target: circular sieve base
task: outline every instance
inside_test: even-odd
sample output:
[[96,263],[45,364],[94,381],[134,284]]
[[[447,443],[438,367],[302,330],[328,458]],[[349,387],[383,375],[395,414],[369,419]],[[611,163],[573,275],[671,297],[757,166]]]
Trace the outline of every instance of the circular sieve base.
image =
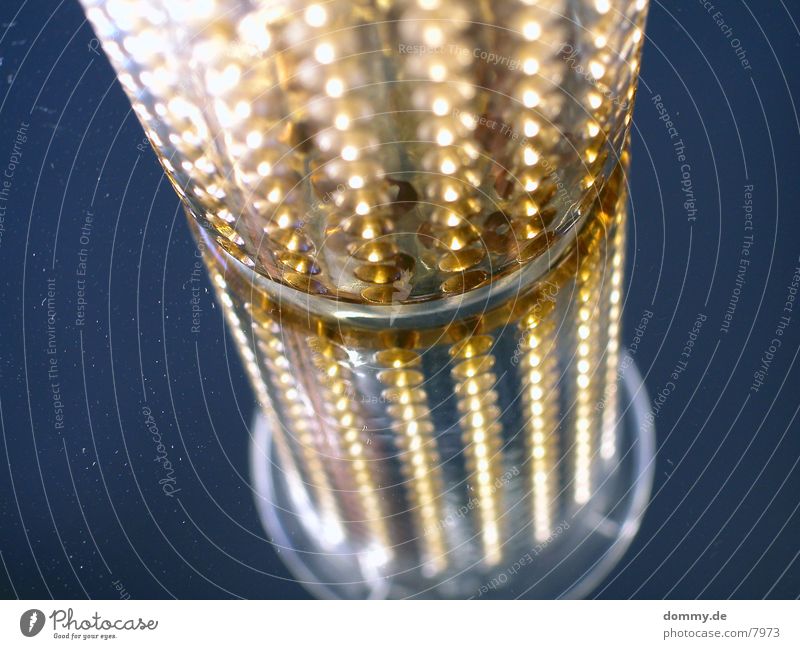
[[510,559],[502,566],[473,575],[457,574],[438,584],[422,580],[412,587],[404,579],[371,573],[362,556],[352,553],[341,539],[337,541],[335,528],[320,521],[301,484],[292,484],[292,474],[282,469],[268,422],[261,413],[256,414],[250,446],[251,471],[260,518],[278,553],[297,581],[316,597],[332,599],[351,598],[432,598],[535,599],[580,598],[588,596],[620,561],[636,533],[650,497],[655,467],[655,432],[648,408],[650,402],[641,376],[633,360],[627,357],[620,365],[624,370],[620,393],[620,420],[617,427],[618,451],[589,502],[568,512],[547,541],[534,545],[515,561]]

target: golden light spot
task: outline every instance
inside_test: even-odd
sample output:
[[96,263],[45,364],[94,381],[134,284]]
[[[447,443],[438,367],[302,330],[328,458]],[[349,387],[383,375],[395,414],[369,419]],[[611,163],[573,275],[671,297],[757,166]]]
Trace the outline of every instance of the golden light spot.
[[541,26],[538,22],[534,21],[530,21],[523,25],[522,32],[525,39],[531,41],[538,39],[542,35],[542,30]]
[[270,47],[271,41],[271,37],[266,27],[264,17],[256,13],[251,13],[241,20],[238,26],[239,34],[243,41],[253,46],[262,51],[266,50]]
[[350,118],[345,113],[340,113],[335,117],[334,122],[335,127],[339,130],[345,131],[349,127],[350,123]]
[[260,147],[263,141],[263,137],[261,133],[257,131],[251,131],[247,136],[246,140],[247,146],[253,149]]
[[437,25],[427,25],[423,30],[423,40],[429,47],[438,47],[442,45],[444,41],[444,34],[441,28]]
[[314,51],[315,60],[323,64],[329,64],[335,59],[335,51],[333,45],[327,42],[318,44]]
[[445,66],[437,63],[430,66],[429,71],[429,75],[432,80],[437,82],[441,82],[445,79],[447,74],[447,70]]
[[523,92],[523,101],[524,105],[528,108],[534,108],[540,103],[541,99],[540,95],[535,91],[530,89]]
[[446,99],[442,98],[437,98],[433,103],[432,108],[435,115],[441,116],[446,115],[450,108],[449,102]]
[[533,166],[537,164],[539,160],[539,155],[535,150],[530,147],[526,147],[524,150],[524,160],[525,164],[529,166]]
[[445,201],[452,202],[456,201],[459,197],[457,190],[453,187],[449,187],[445,190],[444,197]]
[[333,98],[337,98],[341,97],[344,91],[344,83],[341,78],[333,77],[327,80],[325,87],[325,90],[328,95]]
[[527,75],[531,76],[537,74],[540,68],[539,61],[534,58],[527,58],[523,63],[523,72]]
[[442,161],[440,168],[441,172],[448,175],[453,174],[456,170],[456,165],[454,161],[450,158],[446,158],[446,159]]
[[304,18],[307,23],[308,24],[313,27],[320,27],[326,23],[327,19],[327,13],[324,7],[318,4],[314,4],[307,7],[304,14]]
[[452,131],[446,128],[442,128],[437,132],[436,139],[437,143],[441,146],[448,146],[453,143],[454,137]]

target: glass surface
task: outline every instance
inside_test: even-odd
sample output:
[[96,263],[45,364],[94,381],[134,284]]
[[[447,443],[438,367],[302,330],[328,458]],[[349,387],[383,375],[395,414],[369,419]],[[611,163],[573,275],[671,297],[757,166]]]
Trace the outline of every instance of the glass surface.
[[507,570],[538,545],[557,546],[575,521],[610,510],[607,482],[620,468],[619,336],[624,270],[627,140],[647,2],[535,0],[488,2],[297,2],[84,0],[88,15],[176,191],[181,197],[269,427],[297,532],[312,536],[322,556],[351,558],[349,580],[370,587],[335,591],[343,596],[472,596],[499,573],[507,576],[501,586],[519,589]]

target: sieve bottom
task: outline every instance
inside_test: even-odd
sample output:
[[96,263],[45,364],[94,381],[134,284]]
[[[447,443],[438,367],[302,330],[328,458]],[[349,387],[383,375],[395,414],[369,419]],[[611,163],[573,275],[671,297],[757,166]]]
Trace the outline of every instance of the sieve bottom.
[[268,423],[260,412],[255,415],[250,447],[251,474],[261,521],[280,557],[300,584],[316,597],[326,599],[428,598],[536,599],[581,598],[588,596],[620,561],[636,534],[650,498],[655,468],[655,429],[648,415],[649,398],[636,364],[629,358],[623,358],[619,367],[624,368],[620,393],[620,419],[617,429],[619,448],[616,467],[597,488],[589,502],[569,514],[546,542],[531,547],[530,552],[490,572],[479,575],[457,575],[440,584],[420,583],[417,590],[409,589],[407,583],[384,576],[371,576],[353,553],[320,543],[320,536],[308,533],[309,526],[298,523],[317,516],[310,503],[304,502],[298,485],[293,486],[290,475],[281,468]]

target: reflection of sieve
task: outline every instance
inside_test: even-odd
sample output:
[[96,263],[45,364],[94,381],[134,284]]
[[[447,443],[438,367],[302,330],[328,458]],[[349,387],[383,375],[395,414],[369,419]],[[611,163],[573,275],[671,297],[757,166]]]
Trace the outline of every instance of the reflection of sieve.
[[242,264],[221,253],[208,259],[215,285],[261,403],[266,403],[279,463],[312,514],[300,522],[326,552],[341,548],[367,562],[362,576],[403,574],[399,581],[411,590],[465,573],[464,587],[478,575],[488,575],[519,555],[526,546],[545,544],[587,504],[615,471],[619,460],[618,419],[619,318],[621,293],[624,199],[618,175],[606,187],[574,243],[545,276],[491,308],[463,317],[457,309],[449,314],[430,308],[429,326],[390,326],[388,318],[365,327],[328,315],[315,316],[267,293]]

